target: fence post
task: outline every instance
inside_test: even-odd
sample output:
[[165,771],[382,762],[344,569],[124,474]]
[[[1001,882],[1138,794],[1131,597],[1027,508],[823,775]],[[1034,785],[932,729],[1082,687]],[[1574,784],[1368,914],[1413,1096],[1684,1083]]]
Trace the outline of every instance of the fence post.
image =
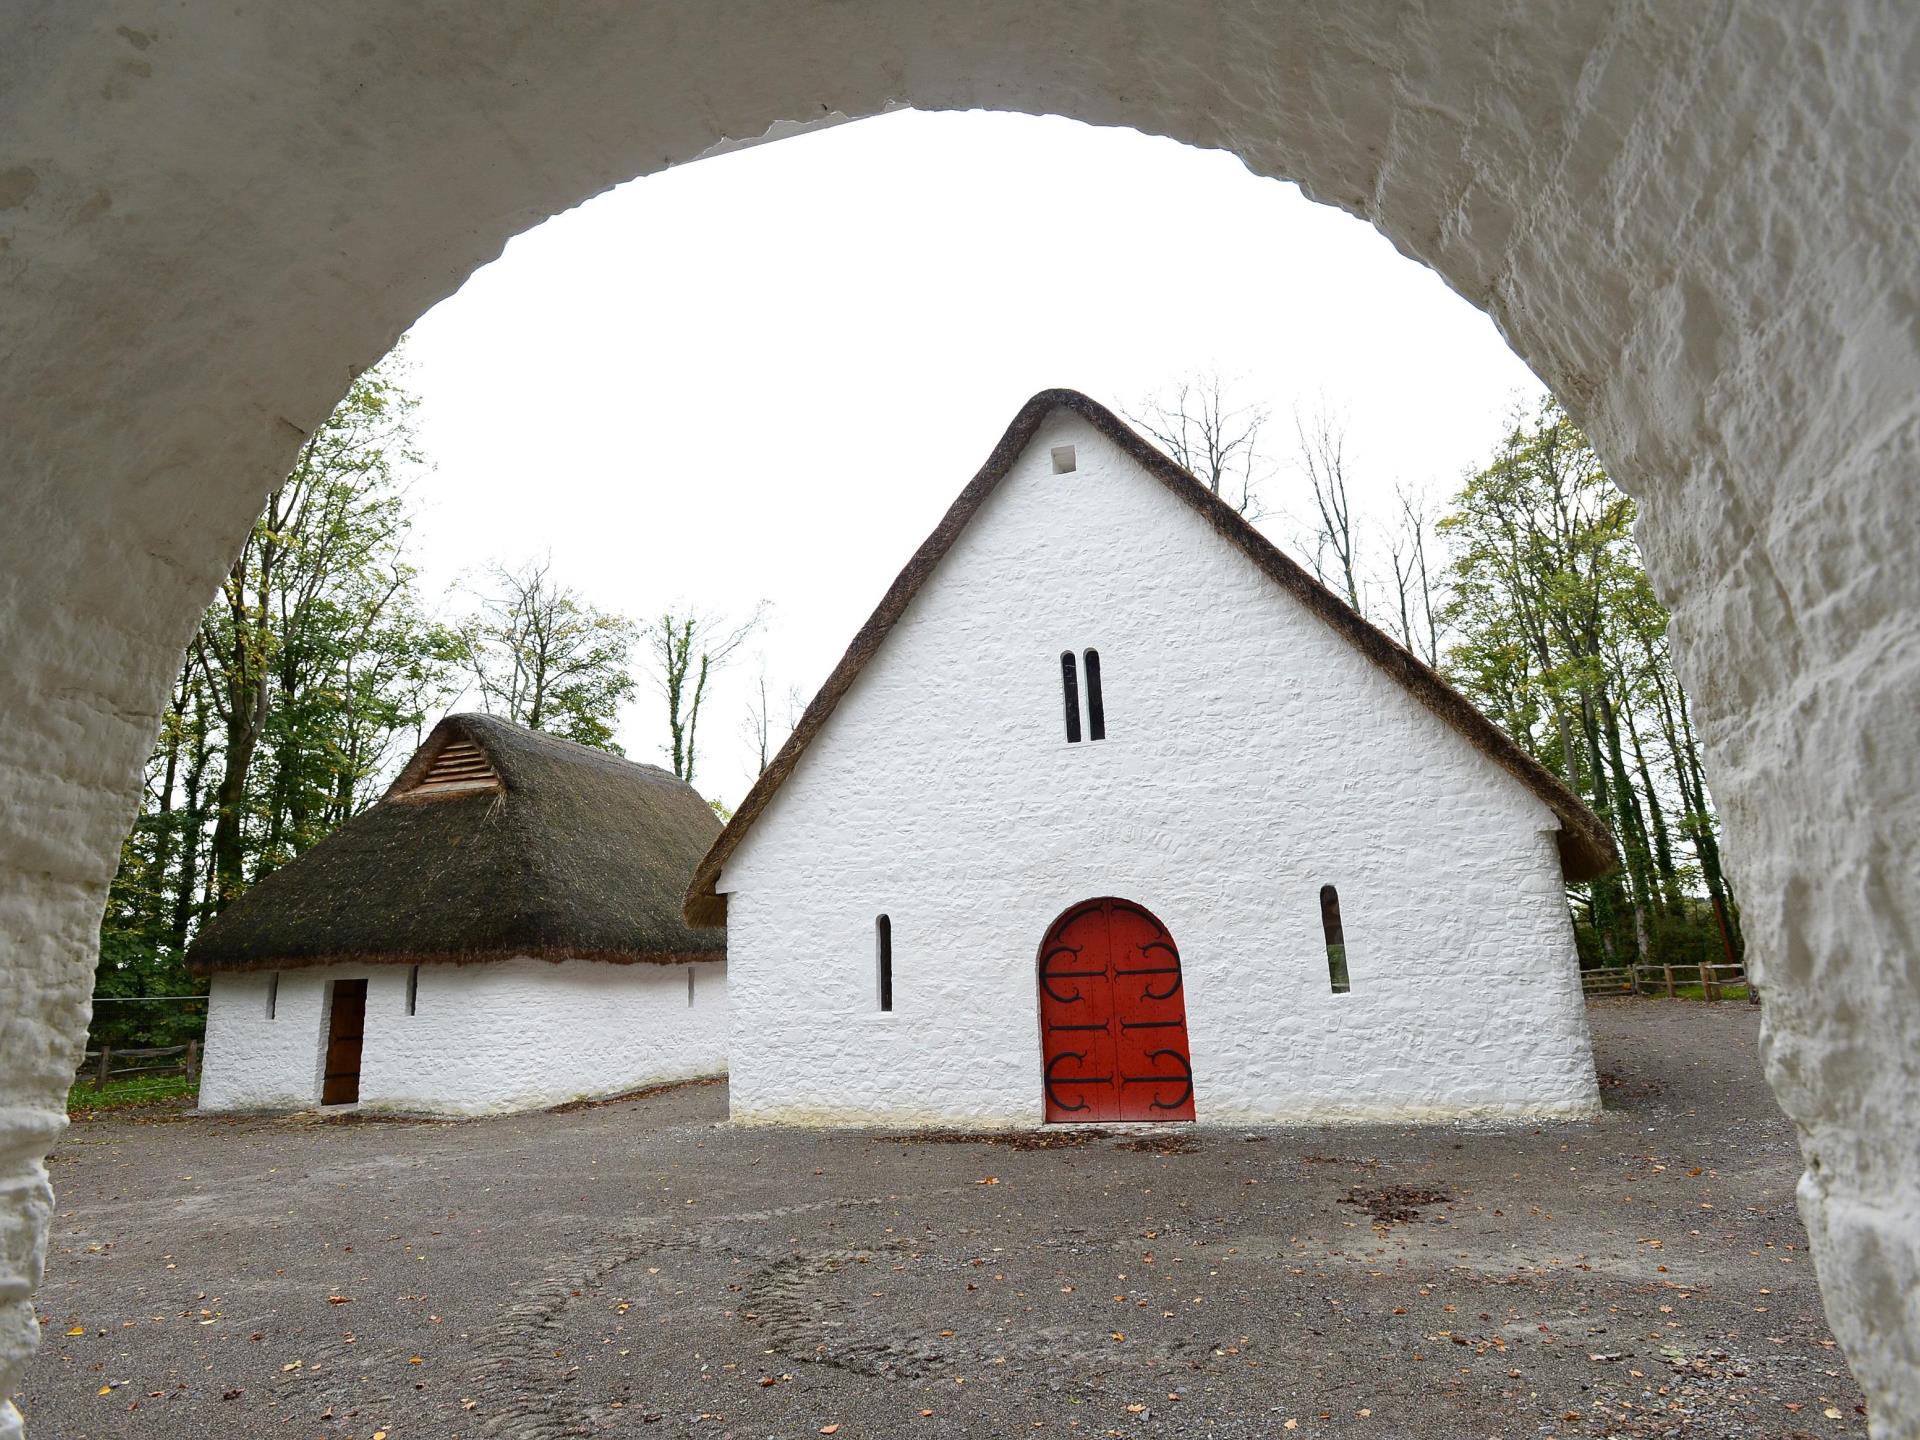
[[1711,964],[1703,964],[1701,970],[1704,1000],[1711,1002],[1718,1000],[1717,985],[1714,977],[1717,967]]
[[1662,965],[1666,997],[1670,999],[1676,998],[1676,994],[1672,966],[1670,962]]
[[110,1073],[111,1047],[103,1043],[95,1076],[93,1089],[97,1092],[105,1087]]
[[199,1044],[197,1040],[190,1039],[187,1043],[184,1067],[184,1074],[188,1079],[197,1081],[200,1067],[199,1050]]

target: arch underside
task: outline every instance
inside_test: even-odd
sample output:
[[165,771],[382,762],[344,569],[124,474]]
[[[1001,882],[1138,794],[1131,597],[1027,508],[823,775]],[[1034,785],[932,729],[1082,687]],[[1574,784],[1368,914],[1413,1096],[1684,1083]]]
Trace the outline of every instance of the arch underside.
[[[1920,1233],[1919,995],[1920,773],[1915,505],[1920,366],[1912,275],[1920,215],[1913,66],[1920,12],[1900,3],[1699,5],[991,0],[951,8],[856,0],[554,8],[520,0],[449,14],[371,0],[292,8],[255,1],[173,10],[32,0],[14,10],[0,54],[0,267],[8,320],[0,363],[0,676],[0,966],[0,1395],[35,1337],[31,1303],[50,1205],[43,1168],[86,1019],[98,918],[168,681],[196,617],[273,480],[361,368],[516,233],[622,180],[784,129],[906,106],[1051,112],[1223,149],[1367,220],[1481,308],[1576,415],[1643,510],[1641,536],[1706,738],[1767,1011],[1768,1075],[1802,1131],[1810,1165],[1801,1193],[1833,1321],[1885,1435],[1920,1435]],[[1154,197],[1110,195],[1116,213]]]

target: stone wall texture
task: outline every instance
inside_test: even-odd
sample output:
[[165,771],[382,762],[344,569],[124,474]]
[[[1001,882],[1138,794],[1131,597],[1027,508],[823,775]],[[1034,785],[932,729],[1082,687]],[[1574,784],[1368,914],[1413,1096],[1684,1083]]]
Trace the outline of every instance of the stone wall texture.
[[725,1071],[729,1022],[725,964],[666,966],[524,959],[468,965],[421,966],[412,1016],[405,1013],[409,966],[314,966],[280,973],[250,972],[217,976],[212,986],[199,1105],[204,1110],[305,1109],[319,1103],[333,980],[368,978],[359,1104],[370,1109],[474,1116],[535,1108]]
[[[1028,1125],[1042,1121],[1036,958],[1051,921],[1077,901],[1113,894],[1146,906],[1168,927],[1181,951],[1198,1119],[1222,1123],[1570,1115],[1596,1112],[1599,1100],[1550,810],[1278,586],[1204,520],[1078,415],[1061,410],[1046,423],[909,607],[724,870],[734,1022],[733,1118],[755,1122]],[[1091,647],[1100,653],[1106,739],[1066,741],[1059,656]],[[1331,993],[1319,894],[1331,882],[1340,894],[1352,991]],[[877,1010],[875,924],[881,912],[891,920],[894,1009]],[[1054,445],[1072,445],[1077,468],[1053,473]],[[967,463],[956,456],[947,484],[957,491]]]
[[51,1198],[43,1165],[87,1016],[97,919],[169,674],[261,498],[355,373],[517,232],[617,182],[785,127],[906,105],[1060,113],[1221,148],[1362,218],[1484,310],[1592,435],[1616,477],[1643,502],[1642,538],[1696,702],[1767,1006],[1766,1064],[1807,1152],[1801,1197],[1834,1328],[1872,1401],[1877,1435],[1920,1437],[1920,922],[1919,570],[1920,348],[1914,259],[1920,224],[1920,10],[1909,1],[1517,4],[1469,0],[977,0],[965,5],[826,0],[554,6],[514,0],[451,11],[378,0],[159,6],[148,0],[17,0],[0,20],[0,486],[0,956],[0,1395],[36,1338],[32,1304]]

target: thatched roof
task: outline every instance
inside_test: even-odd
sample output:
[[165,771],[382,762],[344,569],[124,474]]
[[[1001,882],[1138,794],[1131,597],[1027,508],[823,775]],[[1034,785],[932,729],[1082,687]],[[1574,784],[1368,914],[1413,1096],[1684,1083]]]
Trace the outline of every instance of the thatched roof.
[[1368,621],[1276,547],[1205,486],[1104,407],[1074,390],[1041,391],[1024,405],[984,464],[906,565],[805,712],[795,730],[749,792],[697,868],[683,910],[690,923],[724,924],[727,904],[715,887],[726,861],[761,814],[932,572],[1028,445],[1043,421],[1056,410],[1074,411],[1129,455],[1273,580],[1546,804],[1562,822],[1558,843],[1564,874],[1573,882],[1597,877],[1618,861],[1610,831],[1578,797],[1431,668]]
[[286,866],[267,875],[204,927],[186,958],[195,972],[276,969],[328,963],[464,963],[521,957],[668,963],[723,959],[724,929],[692,927],[681,917],[681,900],[694,866],[720,829],[719,819],[693,789],[670,773],[482,715],[462,713],[440,722],[382,799]]

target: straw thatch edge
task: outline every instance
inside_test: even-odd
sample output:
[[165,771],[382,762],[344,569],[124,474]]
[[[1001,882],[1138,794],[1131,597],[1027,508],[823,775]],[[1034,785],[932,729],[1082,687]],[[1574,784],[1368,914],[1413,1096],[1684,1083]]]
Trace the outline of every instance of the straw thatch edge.
[[1037,393],[1019,411],[984,464],[907,563],[802,716],[798,725],[750,790],[696,869],[682,912],[690,925],[724,925],[727,901],[715,888],[725,862],[767,806],[924,583],[1051,413],[1062,408],[1080,415],[1143,467],[1287,591],[1548,806],[1562,822],[1558,843],[1564,876],[1579,882],[1607,873],[1618,863],[1612,834],[1584,802],[1424,662],[1373,625],[1269,541],[1229,505],[1101,405],[1075,390],[1053,389]]
[[260,973],[340,966],[413,966],[498,964],[513,959],[532,959],[557,964],[574,959],[618,965],[650,964],[661,967],[726,961],[725,949],[697,952],[631,952],[560,947],[530,947],[507,954],[498,951],[436,952],[349,952],[282,960],[265,959],[232,966],[211,966],[187,962],[190,973],[209,975],[237,973]]

